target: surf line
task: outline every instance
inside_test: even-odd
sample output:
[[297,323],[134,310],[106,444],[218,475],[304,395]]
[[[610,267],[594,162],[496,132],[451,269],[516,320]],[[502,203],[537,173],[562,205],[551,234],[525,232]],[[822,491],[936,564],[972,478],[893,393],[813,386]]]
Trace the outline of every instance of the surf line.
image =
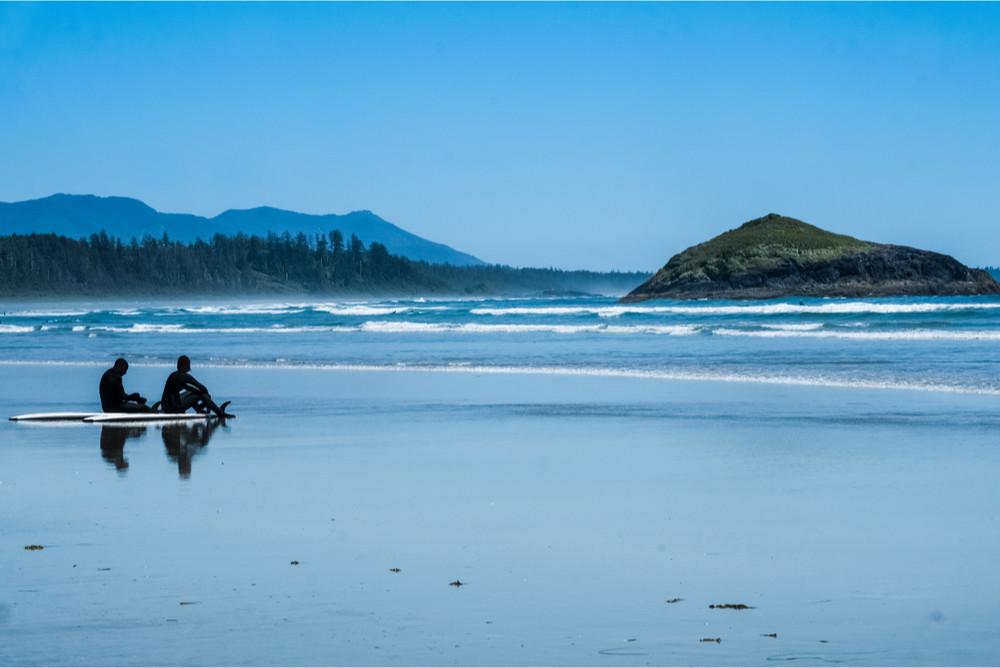
[[595,367],[575,368],[541,366],[435,365],[418,365],[401,363],[388,365],[338,364],[297,364],[251,363],[238,365],[212,364],[202,364],[207,367],[251,368],[260,369],[351,371],[456,373],[471,374],[519,375],[624,378],[659,380],[802,386],[832,388],[873,390],[930,392],[959,394],[1000,395],[1000,388],[970,387],[942,384],[897,383],[859,380],[855,381],[795,376],[756,376],[745,374],[703,373],[630,369],[612,369]]
[[[873,390],[903,391],[1000,396],[1000,388],[975,387],[941,384],[896,383],[858,380],[853,381],[797,376],[761,375],[645,370],[623,368],[617,369],[594,367],[575,368],[544,366],[434,365],[420,365],[400,363],[388,365],[293,363],[244,362],[227,363],[216,360],[201,364],[203,368],[299,370],[378,372],[415,372],[514,375],[626,378],[675,381],[778,385]],[[104,362],[7,360],[0,359],[0,366],[41,366],[94,367],[105,366]],[[148,362],[134,365],[148,367],[170,367],[167,363]]]

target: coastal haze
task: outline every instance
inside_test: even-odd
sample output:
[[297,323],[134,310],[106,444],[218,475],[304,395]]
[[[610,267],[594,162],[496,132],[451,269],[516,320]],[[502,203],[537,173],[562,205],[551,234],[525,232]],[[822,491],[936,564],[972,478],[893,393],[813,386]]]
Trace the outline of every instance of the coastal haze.
[[[121,356],[130,362],[124,388],[156,402],[180,354],[234,419],[170,423],[0,422],[0,665],[559,665],[992,665],[1000,654],[999,550],[1000,298],[983,268],[998,265],[1000,6],[992,3],[69,3],[0,3],[0,408],[8,415],[100,411],[99,378]],[[935,289],[834,294],[836,283],[886,279]]]

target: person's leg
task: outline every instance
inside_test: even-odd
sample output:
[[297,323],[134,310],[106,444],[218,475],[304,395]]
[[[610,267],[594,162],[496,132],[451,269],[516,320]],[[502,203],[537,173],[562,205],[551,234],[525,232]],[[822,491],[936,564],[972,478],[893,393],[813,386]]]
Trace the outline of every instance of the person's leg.
[[141,404],[137,402],[125,401],[118,409],[116,412],[127,413],[145,413],[154,412],[154,409],[144,404]]
[[201,394],[189,391],[185,391],[180,393],[179,399],[180,403],[180,409],[176,412],[181,413],[185,412],[190,408],[195,407],[196,409],[201,400]]
[[217,405],[214,402],[209,395],[203,394],[200,399],[201,403],[206,409],[211,411],[220,418],[225,417],[224,411]]
[[215,404],[208,394],[189,392],[181,392],[180,398],[183,408],[182,412],[193,406],[200,412],[206,412],[210,411],[220,418],[228,417],[223,408],[231,402],[225,402],[222,408]]

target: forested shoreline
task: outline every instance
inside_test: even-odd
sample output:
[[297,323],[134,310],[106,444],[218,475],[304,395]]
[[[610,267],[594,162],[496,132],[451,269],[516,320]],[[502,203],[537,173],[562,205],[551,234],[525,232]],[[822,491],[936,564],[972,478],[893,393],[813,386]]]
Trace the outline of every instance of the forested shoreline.
[[586,292],[616,294],[627,292],[649,276],[638,272],[600,272],[521,268],[498,265],[462,266],[430,264],[392,255],[384,245],[372,242],[367,248],[354,234],[347,241],[337,229],[324,236],[309,238],[305,235],[229,236],[215,234],[210,241],[181,242],[147,236],[126,242],[102,232],[87,239],[72,239],[54,234],[0,235],[0,297],[13,298],[208,295],[248,296],[281,293],[310,293],[326,295],[517,295]]

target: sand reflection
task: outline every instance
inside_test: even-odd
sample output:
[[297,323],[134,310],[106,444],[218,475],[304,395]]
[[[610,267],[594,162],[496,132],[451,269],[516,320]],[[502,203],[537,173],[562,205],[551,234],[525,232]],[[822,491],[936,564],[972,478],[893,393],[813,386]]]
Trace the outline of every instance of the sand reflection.
[[208,444],[215,429],[219,426],[220,422],[215,420],[207,420],[190,423],[180,423],[164,425],[161,429],[162,438],[169,458],[177,463],[179,476],[185,479],[191,477],[192,467],[192,461]]
[[124,446],[129,439],[137,439],[145,435],[147,426],[127,425],[104,425],[101,432],[100,445],[102,456],[107,462],[113,465],[120,474],[126,473],[130,465],[124,455]]
[[[191,476],[193,459],[201,453],[208,444],[215,430],[221,423],[215,420],[169,423],[158,427],[169,459],[177,463],[180,477],[185,479]],[[101,427],[100,448],[103,459],[113,466],[119,474],[124,475],[129,469],[129,462],[125,455],[125,446],[128,441],[142,439],[147,433],[148,425],[134,425],[108,424]]]

